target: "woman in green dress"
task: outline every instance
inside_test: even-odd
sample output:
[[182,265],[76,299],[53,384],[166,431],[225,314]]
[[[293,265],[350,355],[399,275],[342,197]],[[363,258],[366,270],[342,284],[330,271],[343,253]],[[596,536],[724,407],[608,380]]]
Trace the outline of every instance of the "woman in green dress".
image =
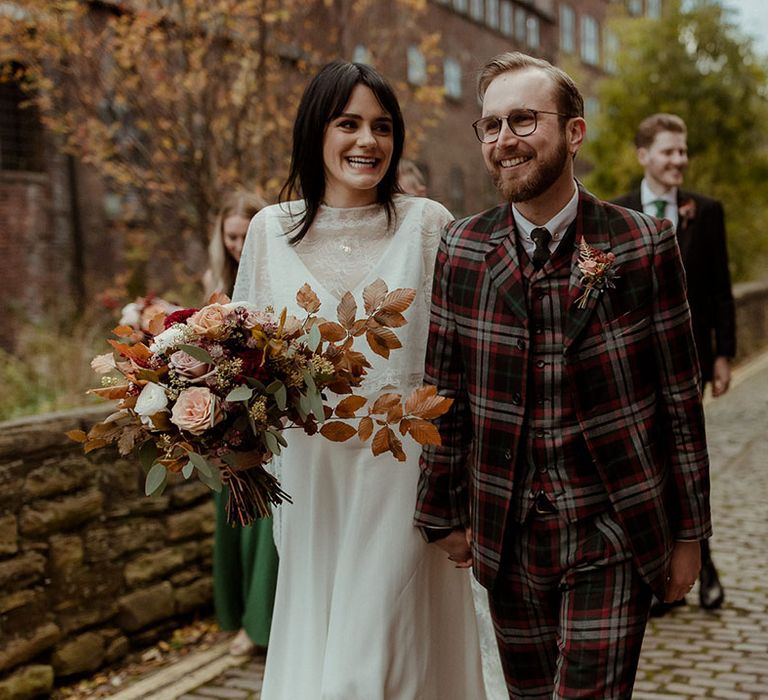
[[[216,515],[213,566],[214,588],[214,602],[218,623],[222,629],[237,632],[230,645],[232,655],[245,655],[267,646],[272,616],[278,563],[278,557],[273,540],[271,519],[258,520],[250,527],[229,526],[226,517],[226,505],[228,494],[226,486],[221,493],[214,493]],[[239,191],[226,197],[216,219],[209,247],[209,268],[203,277],[207,296],[217,291],[231,295],[244,240],[250,220],[266,204],[258,196]]]

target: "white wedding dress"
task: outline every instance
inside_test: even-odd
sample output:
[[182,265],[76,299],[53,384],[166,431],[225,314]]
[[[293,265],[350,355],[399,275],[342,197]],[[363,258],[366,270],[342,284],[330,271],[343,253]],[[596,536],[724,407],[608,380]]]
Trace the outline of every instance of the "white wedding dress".
[[[339,444],[292,429],[286,434],[289,444],[274,466],[283,486],[294,501],[275,509],[275,538],[280,558],[275,605],[262,694],[263,700],[476,700],[505,698],[507,694],[486,696],[469,571],[456,569],[438,547],[427,544],[413,524],[420,446],[405,437],[406,462],[398,462],[389,454],[373,458],[369,444],[355,438]],[[345,290],[354,293],[362,317],[362,289],[379,277],[391,288],[416,287],[416,300],[405,314],[409,324],[395,330],[403,345],[386,361],[371,352],[364,338],[357,339],[356,349],[364,352],[373,366],[359,392],[373,397],[385,389],[406,393],[421,383],[427,335],[432,267],[441,229],[452,217],[440,204],[421,198],[397,196],[394,225],[388,229],[385,210],[378,205],[348,209],[322,207],[304,239],[293,248],[285,234],[304,205],[296,202],[265,208],[252,220],[242,256],[233,299],[304,316],[295,299],[297,290],[307,282],[322,300],[319,315],[335,321],[337,304]],[[495,647],[485,662],[497,686],[501,677]],[[485,648],[492,633],[485,622]]]

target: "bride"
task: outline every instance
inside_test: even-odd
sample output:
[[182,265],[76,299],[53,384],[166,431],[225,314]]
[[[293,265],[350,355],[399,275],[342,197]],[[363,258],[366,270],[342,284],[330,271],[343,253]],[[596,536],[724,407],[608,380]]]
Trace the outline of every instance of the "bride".
[[[413,522],[420,446],[406,443],[407,461],[398,463],[390,454],[372,457],[370,445],[356,439],[336,444],[292,430],[288,446],[274,466],[293,502],[277,508],[274,533],[281,561],[262,695],[263,700],[481,700],[485,697],[477,626],[468,571],[455,568],[437,546],[428,544]],[[426,344],[431,276],[440,230],[452,218],[446,209],[431,200],[397,194],[397,167],[404,145],[404,125],[397,99],[387,81],[368,65],[337,62],[326,65],[309,84],[300,103],[294,128],[291,170],[280,200],[300,192],[300,199],[265,208],[251,221],[232,298],[301,315],[294,295],[307,282],[323,302],[319,314],[333,318],[343,292],[351,291],[360,305],[363,288],[379,277],[390,287],[415,287],[418,296],[406,314],[409,324],[396,330],[403,345],[388,361],[366,351],[371,367],[362,388],[365,396],[375,396],[385,389],[405,393],[421,383]]]

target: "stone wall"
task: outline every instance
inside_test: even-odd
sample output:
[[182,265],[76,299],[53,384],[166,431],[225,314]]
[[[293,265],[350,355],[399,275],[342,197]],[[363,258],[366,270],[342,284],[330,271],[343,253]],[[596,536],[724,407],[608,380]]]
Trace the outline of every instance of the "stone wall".
[[211,558],[214,523],[212,498],[207,488],[195,480],[173,484],[160,498],[144,497],[141,468],[106,449],[84,456],[80,445],[70,442],[63,432],[80,427],[85,429],[107,414],[101,408],[77,410],[7,422],[0,427],[0,679],[0,700],[6,697],[31,697],[29,689],[50,687],[55,677],[90,672],[125,655],[132,646],[146,646],[195,612],[209,608],[212,597]]
[[735,284],[734,293],[736,308],[737,352],[736,363],[741,362],[768,348],[768,280]]

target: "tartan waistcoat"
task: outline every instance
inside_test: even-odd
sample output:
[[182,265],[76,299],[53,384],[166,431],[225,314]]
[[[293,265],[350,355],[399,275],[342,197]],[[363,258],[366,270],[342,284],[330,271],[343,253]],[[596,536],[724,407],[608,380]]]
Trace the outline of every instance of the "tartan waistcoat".
[[530,332],[530,345],[524,427],[515,465],[515,482],[511,515],[516,522],[523,523],[532,509],[535,496],[542,490],[565,521],[571,523],[606,510],[610,505],[609,497],[591,457],[577,420],[572,391],[568,390],[563,354],[566,314],[569,304],[569,278],[575,226],[571,225],[560,244],[543,267],[537,271],[522,246],[518,245],[520,262],[523,268]]

